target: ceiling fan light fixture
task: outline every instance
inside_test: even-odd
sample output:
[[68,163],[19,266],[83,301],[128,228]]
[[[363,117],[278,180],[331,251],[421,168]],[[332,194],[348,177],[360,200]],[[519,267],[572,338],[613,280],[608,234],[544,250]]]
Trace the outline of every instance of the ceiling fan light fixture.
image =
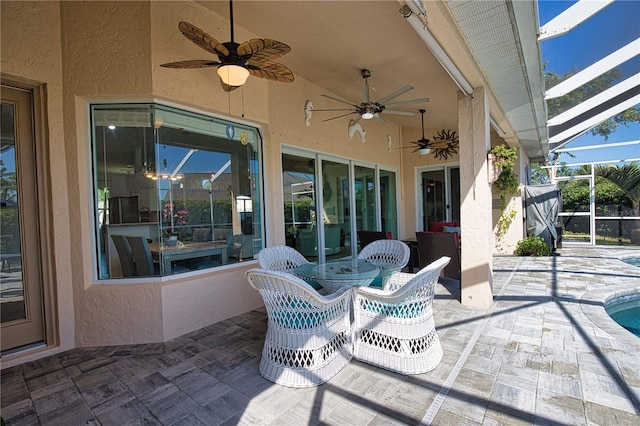
[[231,86],[241,86],[245,84],[247,79],[250,74],[248,70],[244,67],[239,65],[231,64],[227,64],[218,66],[217,73],[224,84]]
[[430,153],[431,149],[429,148],[421,148],[417,150],[417,151],[420,156],[424,155],[428,155]]
[[374,118],[375,114],[375,112],[373,108],[369,105],[370,106],[366,106],[362,105],[364,106],[363,111],[361,115],[361,118],[366,120]]

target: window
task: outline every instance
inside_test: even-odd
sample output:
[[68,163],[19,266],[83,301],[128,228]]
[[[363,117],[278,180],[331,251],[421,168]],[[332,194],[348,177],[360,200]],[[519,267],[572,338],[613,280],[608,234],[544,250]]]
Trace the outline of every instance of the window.
[[216,267],[253,258],[262,246],[261,205],[261,187],[259,160],[260,135],[257,129],[240,123],[232,123],[208,116],[155,104],[120,104],[116,105],[91,105],[91,114],[93,136],[94,190],[98,264],[98,276],[103,279],[149,276],[163,276]]

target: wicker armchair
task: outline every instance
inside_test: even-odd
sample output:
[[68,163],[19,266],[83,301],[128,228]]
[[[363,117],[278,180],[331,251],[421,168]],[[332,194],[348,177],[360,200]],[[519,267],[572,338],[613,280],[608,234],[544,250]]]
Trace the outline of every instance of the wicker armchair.
[[420,374],[431,370],[437,366],[441,360],[443,353],[435,327],[432,309],[432,302],[435,288],[440,272],[451,260],[447,257],[443,257],[414,274],[400,272],[393,274],[385,290],[363,287],[357,288],[355,292],[354,311],[354,358],[387,369],[404,374]]
[[249,283],[260,292],[266,307],[268,319],[267,331],[259,369],[261,375],[269,380],[282,385],[293,387],[307,387],[319,385],[327,381],[345,367],[352,357],[350,315],[351,293],[350,288],[344,288],[328,296],[322,296],[302,280],[286,272],[251,269],[246,274]]
[[379,240],[375,240],[366,245],[361,251],[358,256],[359,259],[364,259],[380,268],[381,272],[380,276],[373,281],[371,287],[380,287],[384,288],[389,277],[393,272],[397,272],[406,266],[410,258],[410,249],[404,242],[397,240],[392,240],[383,239]]

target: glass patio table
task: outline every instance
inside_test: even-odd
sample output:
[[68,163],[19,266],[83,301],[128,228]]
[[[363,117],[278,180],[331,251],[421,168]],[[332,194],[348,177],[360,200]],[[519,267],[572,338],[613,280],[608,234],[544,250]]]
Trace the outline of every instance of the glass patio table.
[[307,281],[314,281],[324,288],[330,293],[337,291],[341,287],[367,286],[371,285],[374,281],[379,281],[384,282],[385,278],[400,269],[395,265],[380,265],[372,263],[364,259],[343,259],[337,259],[329,260],[324,263],[313,262],[299,266],[293,270],[294,274]]

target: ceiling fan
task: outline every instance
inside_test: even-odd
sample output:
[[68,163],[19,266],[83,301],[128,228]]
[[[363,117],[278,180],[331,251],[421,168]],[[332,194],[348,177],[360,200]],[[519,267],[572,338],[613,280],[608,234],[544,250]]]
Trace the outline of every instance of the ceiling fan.
[[422,126],[422,138],[416,141],[412,141],[411,143],[417,146],[412,152],[415,153],[417,152],[421,155],[425,155],[430,153],[431,149],[431,141],[425,138],[424,131],[424,117],[425,109],[420,109]]
[[285,66],[272,60],[281,57],[292,49],[284,43],[270,39],[251,39],[240,44],[236,43],[234,39],[233,6],[230,0],[230,19],[231,41],[221,43],[197,27],[185,21],[181,21],[177,27],[184,36],[195,44],[208,52],[218,56],[218,61],[210,60],[187,60],[161,64],[161,67],[194,69],[195,68],[218,67],[217,71],[224,91],[229,92],[244,84],[249,75],[281,82],[294,82],[293,72]]
[[322,96],[351,106],[351,108],[339,109],[313,109],[313,111],[349,111],[349,112],[335,117],[323,120],[324,121],[332,120],[353,114],[358,114],[358,117],[352,120],[351,124],[355,124],[361,119],[369,119],[374,118],[383,123],[387,122],[381,115],[382,113],[409,116],[415,115],[415,112],[390,109],[387,107],[395,107],[429,102],[429,98],[423,98],[411,100],[390,103],[388,102],[413,89],[412,85],[407,85],[375,102],[372,102],[370,98],[370,88],[368,83],[368,79],[372,74],[370,70],[366,69],[361,69],[360,74],[364,81],[362,85],[362,95],[363,99],[361,103],[357,104],[338,98],[324,94]]

